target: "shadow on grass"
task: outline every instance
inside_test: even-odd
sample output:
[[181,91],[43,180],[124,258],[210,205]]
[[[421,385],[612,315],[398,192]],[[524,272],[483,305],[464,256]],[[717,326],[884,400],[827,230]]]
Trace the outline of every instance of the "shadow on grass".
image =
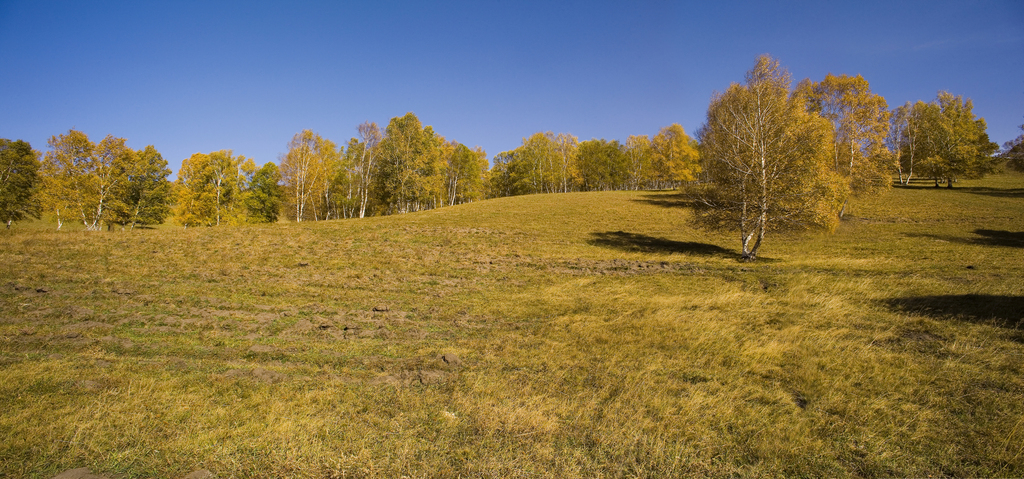
[[954,188],[954,190],[958,190],[964,192],[974,194],[994,197],[1015,198],[1024,198],[1024,188],[1009,189],[1005,189],[985,187],[966,187],[961,189]]
[[1024,248],[1024,232],[1016,232],[996,230],[977,229],[973,232],[982,238],[974,239],[975,243],[996,246],[1004,246],[1009,247]]
[[1024,325],[1024,296],[966,294],[968,295],[943,295],[894,298],[883,301],[894,311],[924,315],[939,319],[959,319],[976,323],[993,324],[1006,328],[1018,328]]
[[921,238],[928,238],[937,240],[967,244],[986,246],[996,246],[1005,247],[1024,248],[1024,232],[1017,232],[997,230],[977,229],[972,232],[978,236],[965,238],[956,236],[919,233],[906,234],[910,237]]
[[631,252],[658,253],[677,253],[708,256],[736,256],[736,252],[711,244],[695,242],[682,242],[639,234],[620,231],[615,232],[599,232],[591,233],[592,239],[588,243],[597,246],[608,247]]
[[680,192],[669,194],[648,194],[644,195],[640,198],[632,200],[643,203],[668,208],[688,208],[693,206],[693,201],[685,194]]
[[979,187],[959,187],[947,188],[944,184],[937,188],[930,179],[926,182],[914,182],[908,185],[901,185],[897,183],[894,187],[896,188],[912,190],[925,190],[946,191],[958,193],[964,193],[995,197],[1008,198],[1024,198],[1024,188],[1005,188]]

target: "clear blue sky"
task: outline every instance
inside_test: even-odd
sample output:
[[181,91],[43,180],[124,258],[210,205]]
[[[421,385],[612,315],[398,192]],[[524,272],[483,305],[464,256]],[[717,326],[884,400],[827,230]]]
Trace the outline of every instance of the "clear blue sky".
[[987,120],[991,138],[1001,144],[1017,136],[1024,119],[1024,1],[743,2],[597,1],[565,2],[474,1],[442,2],[74,1],[70,2],[0,0],[0,137],[25,140],[45,152],[47,139],[75,127],[97,141],[107,134],[125,138],[134,149],[154,144],[175,172],[190,153],[229,149],[260,162],[277,161],[294,133],[309,128],[340,144],[356,134],[356,125],[369,119],[381,125],[410,111],[446,138],[484,147],[490,157],[520,145],[522,138],[538,131],[570,132],[581,138],[625,139],[630,134],[655,134],[660,127],[678,122],[691,134],[703,123],[711,94],[741,80],[759,53],[777,57],[795,78],[821,79],[828,73],[862,74],[891,107],[909,101],[930,100],[942,89],[974,99],[974,112]]

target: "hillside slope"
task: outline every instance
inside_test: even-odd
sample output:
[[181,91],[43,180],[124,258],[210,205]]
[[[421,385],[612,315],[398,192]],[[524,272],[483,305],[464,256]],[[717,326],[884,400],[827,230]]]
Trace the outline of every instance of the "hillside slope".
[[685,201],[671,192],[610,192],[505,198],[414,214],[358,220],[227,228],[96,233],[11,230],[0,237],[0,477],[48,477],[77,466],[120,477],[179,477],[202,467],[224,477],[659,477],[740,475],[749,477],[1018,476],[1024,474],[1024,176],[1004,175],[947,189],[900,187],[881,197],[854,201],[837,233],[770,234],[758,263],[739,263],[736,233],[694,230]]

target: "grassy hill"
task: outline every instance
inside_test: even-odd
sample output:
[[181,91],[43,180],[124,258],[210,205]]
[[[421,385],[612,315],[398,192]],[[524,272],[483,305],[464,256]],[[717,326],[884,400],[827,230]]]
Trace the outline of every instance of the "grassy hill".
[[110,477],[180,477],[204,467],[221,477],[664,477],[723,475],[758,477],[1021,476],[1024,468],[1024,176],[1007,174],[946,189],[916,186],[853,202],[835,234],[769,235],[758,263],[738,263],[738,236],[692,229],[685,201],[671,192],[582,193],[505,198],[421,213],[359,220],[245,227],[90,233],[17,228],[0,233],[0,477],[48,477],[79,466]]

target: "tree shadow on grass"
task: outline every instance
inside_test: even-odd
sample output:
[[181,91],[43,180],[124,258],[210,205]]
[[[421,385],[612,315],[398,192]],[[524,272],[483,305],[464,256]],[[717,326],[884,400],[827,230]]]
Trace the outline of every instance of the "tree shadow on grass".
[[688,208],[693,206],[693,200],[687,195],[681,192],[669,194],[648,194],[644,195],[640,198],[632,200],[634,201],[667,208]]
[[887,299],[883,302],[894,311],[923,315],[939,319],[959,319],[975,323],[992,324],[1000,327],[1017,329],[1024,326],[1024,296],[967,294],[965,295],[951,295],[917,296]]
[[1024,188],[1009,188],[1005,189],[986,187],[966,187],[962,188],[953,188],[954,191],[958,191],[966,193],[995,197],[1010,198],[1024,198]]
[[995,197],[1008,198],[1024,198],[1024,188],[1004,188],[982,187],[961,187],[947,188],[944,184],[936,188],[930,179],[925,183],[916,183],[908,185],[894,185],[895,188],[914,190],[926,190],[945,191],[957,193],[964,193]]
[[1020,248],[1024,248],[1024,232],[1016,232],[996,230],[977,229],[973,232],[982,238],[974,239],[974,243],[995,246],[1003,246]]
[[683,242],[639,234],[620,231],[614,232],[597,232],[591,233],[592,238],[587,243],[597,246],[613,248],[631,252],[658,253],[679,253],[692,255],[715,256],[736,256],[735,252],[712,244],[695,242]]
[[943,241],[985,246],[998,246],[1005,247],[1024,248],[1024,232],[1017,232],[998,230],[977,229],[972,232],[978,236],[969,238],[947,235],[941,235],[921,233],[911,233],[906,235],[910,237],[921,238],[928,238]]

